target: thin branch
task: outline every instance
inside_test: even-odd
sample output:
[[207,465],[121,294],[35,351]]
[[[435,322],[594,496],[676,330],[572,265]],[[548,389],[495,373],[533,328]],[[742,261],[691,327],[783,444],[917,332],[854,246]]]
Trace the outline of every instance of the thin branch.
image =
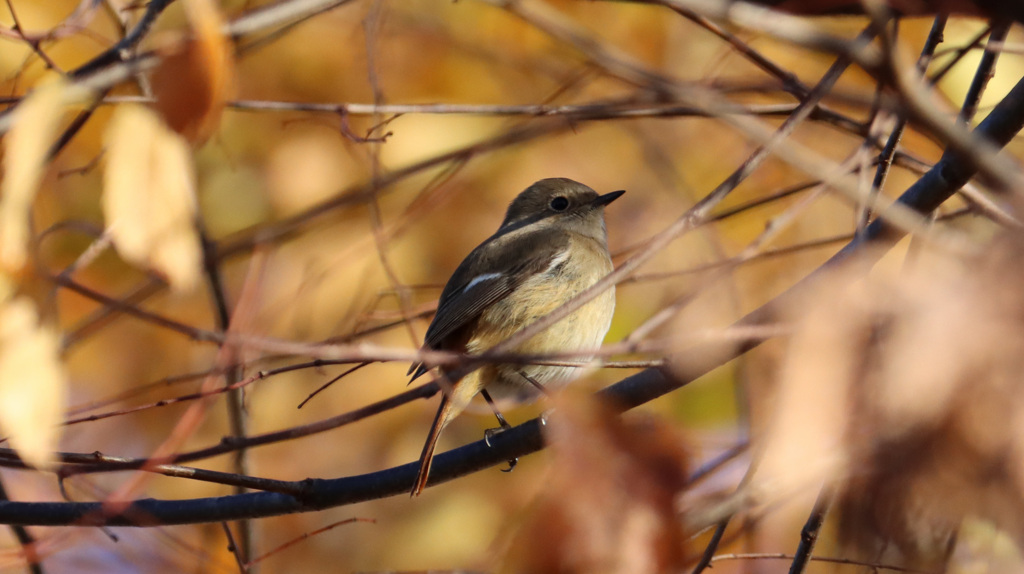
[[[202,263],[218,328],[221,332],[226,333],[229,329],[234,312],[228,302],[220,266],[215,254],[215,243],[211,240],[200,215],[195,224],[202,248]],[[227,349],[228,357],[223,361],[229,365],[224,374],[224,384],[221,388],[227,393],[226,408],[232,438],[241,439],[248,435],[247,415],[244,402],[244,386],[235,386],[243,377],[243,368],[240,359],[242,353],[240,349],[232,347]],[[236,557],[241,564],[250,560],[255,552],[253,525],[250,520],[243,520],[238,523],[239,536],[242,543],[235,548]],[[243,448],[233,452],[232,463],[236,475],[249,475],[248,450]],[[250,487],[240,484],[235,484],[234,494],[242,494]],[[254,309],[246,312],[255,313]],[[226,349],[223,343],[221,349]],[[259,258],[260,265],[263,259]],[[225,526],[230,534],[230,529]]]
[[339,526],[356,523],[365,523],[376,524],[376,519],[354,517],[335,522],[326,526],[310,532],[304,533],[300,536],[295,538],[248,562],[244,566],[249,567],[308,539],[319,534],[329,531]]
[[[885,570],[910,574],[935,574],[931,572],[892,565],[874,563],[842,558],[816,556],[810,558],[811,561],[841,565],[860,566],[865,567],[873,571]],[[795,556],[784,553],[743,553],[741,554],[724,554],[716,555],[711,561],[715,562],[753,560],[793,560]]]
[[74,79],[83,78],[100,70],[112,64],[124,62],[126,54],[133,50],[146,36],[161,13],[176,0],[150,0],[146,5],[146,9],[137,23],[125,37],[107,50],[70,72],[70,77]]
[[[862,207],[858,213],[857,230],[859,234],[863,233],[871,217],[871,211],[870,206],[874,204],[874,200],[878,193],[882,190],[889,173],[894,157],[899,146],[907,123],[906,115],[898,112],[895,126],[892,129],[884,147],[879,157],[874,178],[871,185],[868,200]],[[938,46],[942,41],[945,28],[948,19],[944,16],[936,17],[917,62],[918,69],[924,74]]]
[[929,83],[936,84],[943,78],[966,56],[974,50],[979,48],[982,42],[991,32],[991,25],[978,33],[965,45],[958,48],[951,48],[944,51],[940,50],[936,52],[936,56],[944,55],[951,50],[955,55],[938,70],[929,76]]
[[812,558],[812,553],[816,544],[820,530],[831,505],[833,498],[832,488],[825,484],[821,489],[806,522],[801,531],[800,542],[790,567],[789,574],[802,574]]
[[739,53],[773,77],[780,81],[784,89],[799,99],[804,99],[811,89],[802,83],[797,75],[780,66],[722,27],[690,9],[674,4],[670,9],[683,16],[725,41]]
[[995,65],[1000,54],[999,50],[992,47],[1002,43],[1008,35],[1011,23],[1007,21],[998,21],[992,23],[987,47],[978,66],[974,77],[966,95],[964,102],[958,115],[958,119],[965,124],[970,124],[973,120],[983,93],[994,74]]
[[179,333],[197,342],[210,342],[220,344],[225,341],[225,335],[221,333],[191,326],[142,309],[131,303],[112,298],[79,283],[70,278],[59,275],[50,275],[50,280],[54,283],[78,294],[103,304],[109,308],[134,317],[150,324]]
[[[43,569],[41,559],[36,548],[36,540],[28,530],[22,525],[11,525],[10,528],[18,543],[21,547],[21,551],[28,566],[29,571],[33,574],[43,574]],[[0,501],[5,501],[10,500],[2,481],[0,481]]]

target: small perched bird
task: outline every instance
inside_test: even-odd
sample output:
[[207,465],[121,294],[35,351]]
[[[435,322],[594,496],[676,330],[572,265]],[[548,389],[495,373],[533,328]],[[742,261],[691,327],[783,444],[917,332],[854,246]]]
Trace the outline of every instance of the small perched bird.
[[[513,200],[498,231],[471,252],[457,268],[441,293],[437,312],[426,333],[424,348],[471,354],[481,354],[559,307],[612,271],[613,267],[607,246],[604,207],[622,195],[624,190],[600,195],[588,186],[566,178],[549,178],[534,183]],[[420,458],[420,469],[412,490],[413,497],[421,493],[427,483],[435,446],[442,430],[480,392],[493,407],[492,398],[535,399],[542,389],[566,383],[578,375],[579,367],[518,364],[488,364],[455,381],[447,376],[455,369],[441,370],[443,397]],[[615,307],[614,287],[610,287],[571,314],[509,351],[522,354],[538,354],[597,349],[608,331]],[[409,370],[413,380],[430,369],[426,364],[414,364]]]

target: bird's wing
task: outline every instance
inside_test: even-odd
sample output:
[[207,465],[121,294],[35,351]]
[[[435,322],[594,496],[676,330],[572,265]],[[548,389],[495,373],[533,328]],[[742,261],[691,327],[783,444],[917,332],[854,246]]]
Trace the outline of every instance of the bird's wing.
[[[435,316],[426,333],[424,347],[432,349],[446,349],[445,340],[459,330],[477,319],[485,309],[506,297],[523,282],[535,274],[545,271],[552,263],[569,245],[568,235],[552,230],[532,233],[495,237],[482,244],[469,255],[455,271],[442,293]],[[424,365],[414,364],[409,373],[416,371],[413,380],[428,370]]]

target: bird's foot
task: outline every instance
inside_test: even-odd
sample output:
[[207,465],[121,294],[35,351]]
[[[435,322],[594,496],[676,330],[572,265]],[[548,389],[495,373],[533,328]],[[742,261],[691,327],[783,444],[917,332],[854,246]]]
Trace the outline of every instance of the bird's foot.
[[[489,447],[492,447],[491,440],[493,437],[512,427],[507,422],[500,427],[496,428],[490,428],[485,430],[484,435],[485,444]],[[508,468],[502,469],[502,472],[510,472],[514,469],[518,462],[518,458],[514,458],[509,460],[508,461]]]

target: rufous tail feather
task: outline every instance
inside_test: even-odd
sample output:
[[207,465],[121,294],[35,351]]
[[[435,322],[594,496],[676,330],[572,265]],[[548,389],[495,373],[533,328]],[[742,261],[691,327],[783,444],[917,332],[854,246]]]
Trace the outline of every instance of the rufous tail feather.
[[426,486],[431,468],[433,455],[437,442],[442,430],[457,413],[452,412],[454,406],[447,393],[442,393],[441,402],[425,443],[419,460],[420,464],[418,473],[411,491],[411,496],[418,496]]

